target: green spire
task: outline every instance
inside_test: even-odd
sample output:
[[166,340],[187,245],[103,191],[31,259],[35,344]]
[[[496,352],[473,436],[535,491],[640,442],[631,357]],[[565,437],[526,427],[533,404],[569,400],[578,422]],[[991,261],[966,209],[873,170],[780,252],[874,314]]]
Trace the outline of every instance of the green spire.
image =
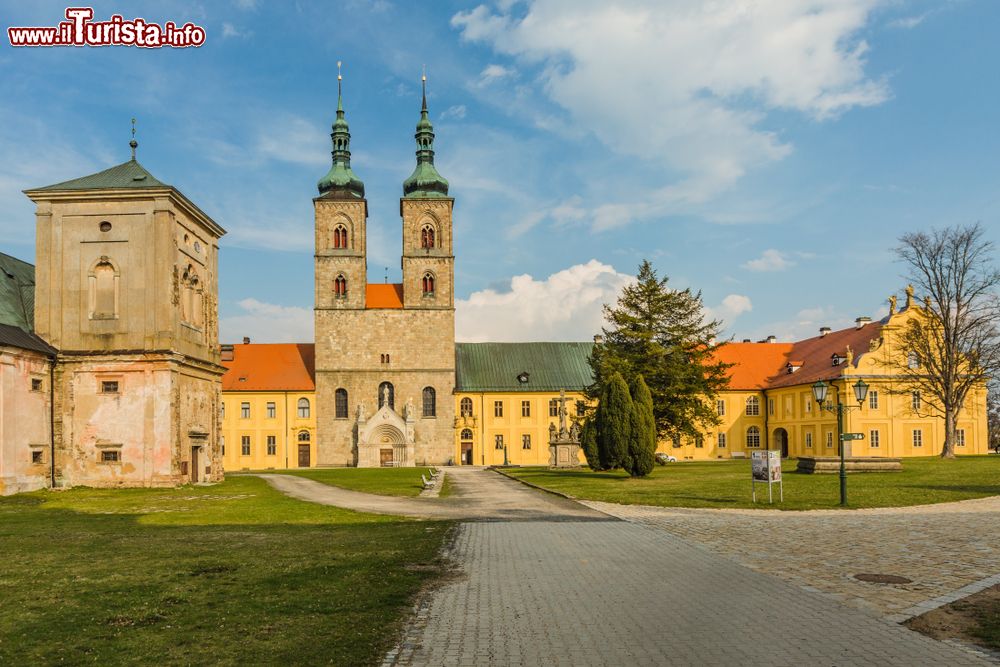
[[433,146],[434,134],[432,125],[428,117],[428,113],[426,97],[426,75],[422,75],[422,82],[423,95],[422,100],[421,117],[417,124],[415,137],[417,145],[416,157],[417,163],[413,173],[403,182],[404,198],[439,198],[448,196],[448,181],[439,174],[434,166],[434,153]]
[[338,101],[335,121],[332,126],[331,136],[333,149],[332,154],[332,166],[328,173],[318,182],[318,189],[321,195],[331,192],[338,194],[345,194],[359,198],[364,198],[364,184],[353,172],[350,165],[350,134],[343,107],[342,98],[342,76],[340,72],[341,64],[338,60]]

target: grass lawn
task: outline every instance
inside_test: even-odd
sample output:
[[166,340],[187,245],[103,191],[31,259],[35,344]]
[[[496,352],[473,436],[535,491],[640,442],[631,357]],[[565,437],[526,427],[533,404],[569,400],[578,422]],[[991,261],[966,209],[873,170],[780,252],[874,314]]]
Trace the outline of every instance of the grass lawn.
[[356,491],[389,496],[418,496],[423,487],[421,475],[429,477],[429,467],[404,467],[400,468],[348,468],[273,470],[267,473],[280,473],[296,475],[329,485]]
[[355,513],[287,498],[256,477],[234,477],[216,486],[152,489],[43,491],[0,499],[0,664],[329,664],[348,665],[377,664],[393,640],[416,592],[443,572],[437,556],[450,524]]
[[[652,474],[644,479],[631,479],[622,471],[596,472],[588,470],[549,470],[545,468],[514,468],[505,471],[525,481],[579,498],[626,504],[641,504],[674,507],[737,508],[755,507],[751,500],[750,460],[743,461],[687,462],[656,466]],[[848,473],[848,500],[851,508],[904,506],[954,501],[1000,494],[1000,456],[992,455],[943,460],[936,457],[904,459],[902,472],[886,473]],[[775,508],[792,510],[831,509],[839,506],[839,475],[795,474],[796,461],[790,460],[783,463],[784,503],[777,503],[778,489],[774,486]],[[758,508],[768,508],[766,485],[758,485]]]

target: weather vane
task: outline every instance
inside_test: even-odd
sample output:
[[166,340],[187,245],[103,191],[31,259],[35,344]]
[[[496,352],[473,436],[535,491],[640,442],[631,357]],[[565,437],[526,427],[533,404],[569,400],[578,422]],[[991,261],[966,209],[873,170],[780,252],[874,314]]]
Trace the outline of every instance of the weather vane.
[[136,158],[136,149],[138,144],[135,138],[136,130],[136,119],[133,117],[131,120],[131,139],[129,143],[131,150],[131,158],[134,162]]

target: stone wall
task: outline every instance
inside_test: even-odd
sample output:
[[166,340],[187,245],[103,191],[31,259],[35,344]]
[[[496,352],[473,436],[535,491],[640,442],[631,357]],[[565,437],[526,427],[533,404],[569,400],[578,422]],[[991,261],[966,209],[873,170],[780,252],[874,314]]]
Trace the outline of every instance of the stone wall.
[[49,481],[51,454],[50,372],[51,362],[45,355],[17,348],[0,347],[0,495],[12,494],[46,487]]

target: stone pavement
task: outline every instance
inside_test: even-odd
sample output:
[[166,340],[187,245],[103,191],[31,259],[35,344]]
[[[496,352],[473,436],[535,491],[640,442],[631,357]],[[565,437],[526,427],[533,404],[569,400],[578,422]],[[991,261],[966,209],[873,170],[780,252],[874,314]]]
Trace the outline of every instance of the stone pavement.
[[[818,590],[850,605],[898,622],[1000,581],[996,576],[1000,569],[1000,496],[982,499],[928,506],[842,511],[715,510],[631,506],[585,501],[586,505],[625,520],[666,531],[761,572],[775,575],[808,590]],[[857,581],[854,575],[864,573],[898,575],[913,580],[908,584],[879,584]]]

